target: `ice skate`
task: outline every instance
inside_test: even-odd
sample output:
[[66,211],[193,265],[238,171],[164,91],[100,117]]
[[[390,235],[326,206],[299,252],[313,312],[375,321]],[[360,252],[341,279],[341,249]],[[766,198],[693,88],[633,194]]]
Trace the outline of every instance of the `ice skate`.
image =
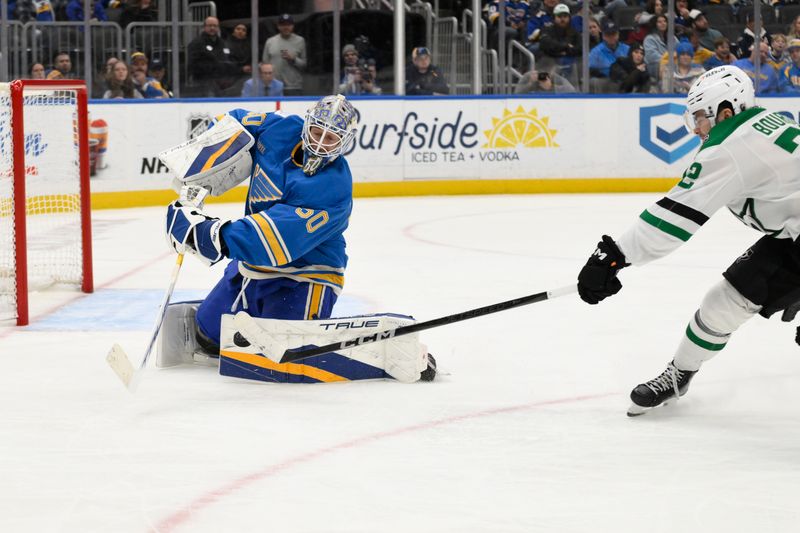
[[420,377],[420,381],[427,381],[429,382],[434,380],[437,373],[437,364],[435,358],[429,353],[427,357],[428,359],[428,365],[426,369],[421,373]]
[[665,371],[655,378],[645,383],[637,385],[632,391],[630,395],[632,403],[627,413],[630,417],[639,416],[673,398],[679,397],[685,394],[696,371],[680,370],[671,361]]

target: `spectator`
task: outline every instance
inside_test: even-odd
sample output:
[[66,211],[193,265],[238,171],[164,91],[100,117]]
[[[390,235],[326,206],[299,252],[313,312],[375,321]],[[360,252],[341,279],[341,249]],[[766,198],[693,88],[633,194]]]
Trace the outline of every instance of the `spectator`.
[[787,50],[787,37],[782,34],[773,34],[772,39],[772,44],[766,61],[779,73],[785,65],[792,61]]
[[675,21],[676,29],[680,27],[691,28],[692,24],[688,0],[675,0]]
[[206,17],[204,24],[203,32],[190,42],[187,48],[188,54],[188,64],[189,72],[195,82],[202,84],[205,95],[210,96],[220,96],[235,83],[235,76],[240,73],[240,69],[232,62],[229,49],[219,35],[220,30],[218,18],[214,17]]
[[713,56],[703,63],[703,66],[707,71],[718,66],[731,64],[737,60],[736,56],[731,52],[729,40],[723,36],[715,40],[715,49]]
[[661,58],[666,55],[668,50],[667,43],[668,20],[666,15],[656,15],[653,22],[651,32],[645,39],[643,44],[644,48],[645,60],[649,75],[653,78],[658,78],[660,70]]
[[160,98],[165,98],[169,97],[169,93],[163,88],[158,80],[148,75],[149,67],[149,61],[146,55],[141,52],[134,52],[131,56],[131,77],[135,87],[142,95],[145,99]]
[[[84,0],[70,0],[66,8],[66,13],[68,21],[84,21],[85,17],[84,10]],[[93,0],[92,11],[89,20],[106,21],[109,19],[108,18],[102,3],[101,0]]]
[[158,17],[157,8],[154,4],[154,0],[133,0],[129,2],[120,15],[119,24],[123,30],[131,23],[136,22],[158,22]]
[[600,22],[594,17],[590,17],[588,26],[589,28],[589,50],[590,50],[599,44],[602,40],[602,34]]
[[261,62],[272,64],[275,71],[275,77],[284,83],[284,95],[289,96],[301,95],[303,91],[303,77],[302,72],[307,66],[305,39],[294,33],[294,22],[291,15],[283,14],[278,18],[277,25],[279,34],[269,38],[266,42]]
[[240,23],[235,26],[228,40],[228,47],[230,50],[230,57],[232,62],[240,69],[240,73],[244,75],[248,75],[252,73],[252,53],[251,44],[248,35],[248,30],[246,25]]
[[284,95],[284,84],[279,80],[274,79],[274,69],[272,65],[267,63],[259,63],[259,75],[254,86],[253,79],[246,80],[243,87],[241,97],[276,97]]
[[355,76],[360,75],[359,54],[354,44],[346,44],[342,50],[343,65],[342,70],[342,74],[340,80],[340,85],[347,86],[351,86],[355,84]]
[[108,90],[103,94],[103,99],[143,99],[142,95],[135,87],[127,65],[122,61],[118,61],[113,65],[112,72],[108,85]]
[[68,53],[63,51],[57,51],[53,57],[53,68],[46,73],[46,79],[50,80],[57,79],[68,79],[73,77],[72,72],[72,65],[70,57]]
[[17,20],[24,23],[34,20],[38,22],[51,22],[55,21],[55,15],[50,0],[19,0],[17,1],[8,1],[8,20]]
[[665,14],[664,6],[662,0],[648,0],[646,4],[645,12],[646,12],[654,16]]
[[[526,26],[526,46],[532,53],[538,53],[543,30],[554,23],[554,10],[559,1],[557,0],[543,0],[542,9],[529,19]],[[571,19],[570,23],[575,30],[581,32],[581,22],[578,17]]]
[[543,55],[553,59],[560,67],[571,67],[582,54],[581,34],[571,26],[571,15],[568,5],[561,3],[553,9],[554,23],[544,28],[541,34],[540,50]]
[[[507,43],[510,40],[522,40],[526,28],[528,23],[530,6],[528,0],[506,0],[505,5],[505,38]],[[498,28],[500,16],[499,5],[499,0],[492,0],[488,7],[488,16],[490,37],[491,43],[499,43],[499,28]]]
[[41,80],[45,79],[45,66],[41,63],[33,63],[29,70],[29,79],[37,79]]
[[167,93],[167,97],[172,98],[173,94],[171,86],[166,78],[166,68],[162,61],[157,57],[149,62],[149,75],[160,84],[163,90]]
[[636,30],[629,32],[628,36],[626,40],[626,44],[631,44],[636,43],[643,45],[644,40],[650,32],[652,27],[651,23],[655,16],[645,11],[644,11],[636,14],[635,19],[637,26]]
[[708,50],[714,51],[714,41],[722,36],[721,32],[710,27],[707,19],[705,15],[702,11],[695,9],[690,11],[689,17],[692,22],[692,28],[695,34],[697,35],[700,46]]
[[644,60],[644,48],[638,43],[634,43],[629,46],[629,53],[627,57],[619,58],[611,65],[610,74],[610,78],[619,84],[620,93],[650,93],[650,78]]
[[608,79],[611,65],[619,58],[627,56],[629,51],[628,45],[619,42],[619,31],[617,26],[612,20],[605,18],[602,23],[603,33],[603,41],[590,51],[589,59],[590,76]]
[[788,45],[788,50],[792,62],[784,66],[780,74],[783,79],[782,84],[786,93],[796,93],[800,92],[800,39],[792,39]]
[[[687,94],[691,86],[696,79],[705,72],[702,65],[698,64],[693,61],[694,55],[694,50],[691,44],[685,41],[681,41],[676,47],[677,61],[675,62],[673,74],[673,92],[680,94]],[[661,86],[663,94],[668,92],[668,78],[665,67],[661,80]]]
[[792,39],[800,39],[800,14],[794,18],[794,19],[790,25],[787,32],[787,36],[791,42]]
[[424,47],[417,47],[412,52],[412,64],[406,68],[406,86],[405,91],[407,95],[444,95],[449,94],[449,87],[443,75],[437,67],[431,65],[430,51]]
[[[679,42],[687,42],[691,45],[694,52],[693,58],[693,62],[702,65],[711,58],[714,54],[712,51],[705,48],[700,45],[697,35],[692,29],[685,29],[683,38],[682,36]],[[665,52],[661,59],[661,66],[662,72],[668,62],[668,56]],[[677,61],[677,56],[674,60]],[[676,46],[676,53],[677,51],[677,44]]]
[[375,84],[375,77],[373,72],[365,62],[354,75],[352,82],[348,84],[342,84],[339,88],[339,92],[346,95],[356,95],[365,96],[378,95],[382,94],[382,90]]
[[[738,59],[733,65],[745,71],[752,81],[757,89],[757,94],[761,95],[768,94],[775,94],[783,92],[789,92],[790,88],[787,83],[789,81],[783,77],[779,77],[775,69],[768,64],[767,59],[769,49],[769,45],[764,41],[752,46],[750,56],[746,58]],[[758,54],[760,54],[760,69],[759,80],[756,80],[755,69],[755,60]]]
[[[754,25],[754,14],[750,11],[746,16],[746,26],[736,43],[735,50],[739,58],[744,58],[749,54],[750,54],[753,48],[752,46],[755,41]],[[760,36],[760,40],[765,42],[769,45],[771,42],[771,36],[762,25]]]
[[552,74],[545,71],[540,71],[532,70],[521,77],[514,89],[514,94],[542,93],[559,94],[576,93],[575,87],[565,78],[557,74]]

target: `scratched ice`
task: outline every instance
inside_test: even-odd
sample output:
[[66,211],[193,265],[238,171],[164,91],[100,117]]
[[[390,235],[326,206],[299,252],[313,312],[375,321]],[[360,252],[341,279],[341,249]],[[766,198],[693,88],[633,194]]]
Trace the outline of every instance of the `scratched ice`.
[[[701,370],[687,396],[676,405],[634,420],[625,417],[629,388],[663,370],[706,288],[758,235],[722,211],[674,255],[648,266],[623,271],[623,292],[599,306],[589,306],[570,296],[423,333],[443,372],[437,382],[408,385],[386,382],[299,386],[253,383],[221,378],[208,368],[188,367],[148,373],[134,397],[124,389],[103,360],[110,345],[118,341],[134,357],[140,357],[174,260],[161,236],[162,208],[95,212],[96,294],[87,296],[49,291],[33,296],[33,327],[0,329],[0,531],[141,532],[145,531],[454,532],[796,531],[800,520],[800,407],[796,399],[800,376],[800,348],[794,342],[794,326],[756,318],[737,332],[727,348]],[[428,319],[571,283],[601,234],[619,235],[657,195],[545,195],[357,200],[347,237],[351,262],[338,315],[392,310]],[[175,297],[201,298],[221,273],[221,265],[209,270],[188,258]],[[238,217],[239,205],[211,205],[208,210],[222,217]]]

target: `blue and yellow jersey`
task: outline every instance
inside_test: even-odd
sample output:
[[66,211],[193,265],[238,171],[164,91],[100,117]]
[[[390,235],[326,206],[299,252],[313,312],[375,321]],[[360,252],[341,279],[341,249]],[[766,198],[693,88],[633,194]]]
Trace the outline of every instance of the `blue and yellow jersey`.
[[347,262],[344,234],[352,209],[352,176],[347,162],[341,157],[323,167],[312,176],[307,176],[302,170],[303,155],[301,137],[303,121],[298,115],[286,116],[276,113],[258,113],[237,109],[230,112],[253,136],[256,142],[251,149],[254,164],[243,218],[228,223],[222,229],[222,236],[231,258],[241,261],[239,268],[248,278],[287,277],[300,281],[320,283],[332,287],[338,294],[344,283],[344,272]]

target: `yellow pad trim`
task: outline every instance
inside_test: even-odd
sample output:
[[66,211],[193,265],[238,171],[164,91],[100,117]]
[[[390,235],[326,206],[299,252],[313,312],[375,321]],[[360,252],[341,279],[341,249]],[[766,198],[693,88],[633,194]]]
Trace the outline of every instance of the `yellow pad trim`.
[[302,376],[306,376],[324,382],[334,382],[349,381],[348,379],[332,373],[312,366],[294,363],[276,363],[265,357],[257,355],[227,350],[221,350],[220,354],[228,358],[262,368]]

